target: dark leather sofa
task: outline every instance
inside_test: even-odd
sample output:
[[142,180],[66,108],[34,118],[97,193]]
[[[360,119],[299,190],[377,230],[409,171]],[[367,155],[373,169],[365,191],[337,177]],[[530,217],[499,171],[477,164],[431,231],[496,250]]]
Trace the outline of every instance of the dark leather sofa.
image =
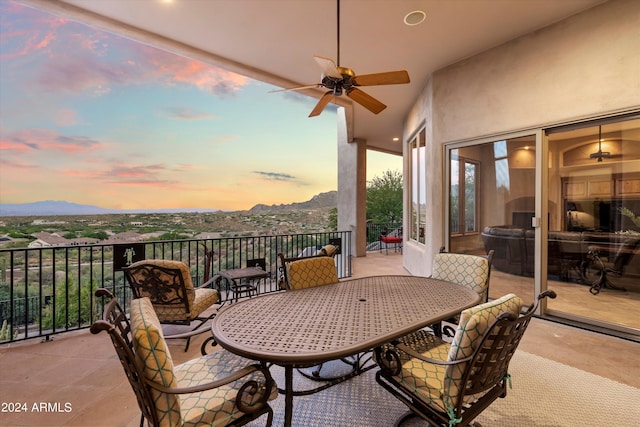
[[[580,265],[586,258],[589,249],[597,247],[602,258],[610,268],[623,271],[625,276],[636,277],[640,284],[640,235],[620,234],[604,232],[586,231],[550,231],[548,241],[548,274],[567,280],[579,279],[578,269]],[[486,251],[495,250],[491,266],[501,271],[512,274],[524,276],[533,276],[535,250],[534,245],[534,230],[511,225],[485,227],[481,235]]]

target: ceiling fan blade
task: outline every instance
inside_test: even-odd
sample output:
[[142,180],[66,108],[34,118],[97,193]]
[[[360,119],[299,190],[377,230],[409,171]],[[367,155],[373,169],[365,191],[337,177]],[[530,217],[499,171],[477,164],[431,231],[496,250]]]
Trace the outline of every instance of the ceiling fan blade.
[[363,91],[356,88],[352,88],[346,95],[355,101],[375,114],[378,114],[386,108],[386,105],[369,95]]
[[298,87],[272,90],[267,93],[274,93],[288,91],[294,91],[321,87],[321,85],[319,84],[313,84],[311,85],[302,86]]
[[410,83],[410,79],[407,70],[399,70],[395,71],[379,73],[363,75],[359,75],[354,78],[355,85],[360,86],[385,85],[396,84],[403,84]]
[[327,91],[320,99],[308,117],[314,117],[320,115],[330,101],[333,95],[333,91]]
[[333,60],[320,56],[314,55],[315,60],[322,69],[325,76],[329,76],[335,78],[339,78],[339,79],[343,77]]

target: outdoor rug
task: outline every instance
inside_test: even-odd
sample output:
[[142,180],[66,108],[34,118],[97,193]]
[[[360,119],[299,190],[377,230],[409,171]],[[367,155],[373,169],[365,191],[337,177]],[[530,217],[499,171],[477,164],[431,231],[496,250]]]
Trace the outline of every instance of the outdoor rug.
[[[510,364],[512,387],[508,392],[506,398],[497,400],[475,420],[485,427],[588,427],[621,426],[640,427],[640,389],[626,385],[522,351],[517,351]],[[318,393],[307,396],[294,397],[293,425],[297,427],[366,427],[390,427],[408,409],[375,381],[376,367],[361,375]],[[283,426],[284,396],[280,395],[271,404],[274,410],[274,426]],[[294,373],[294,389],[311,388],[319,384]],[[284,374],[282,368],[272,367],[275,381],[280,385],[284,384]],[[408,427],[424,427],[429,424],[421,420],[411,419],[402,425]],[[248,424],[253,427],[264,426],[264,418]]]

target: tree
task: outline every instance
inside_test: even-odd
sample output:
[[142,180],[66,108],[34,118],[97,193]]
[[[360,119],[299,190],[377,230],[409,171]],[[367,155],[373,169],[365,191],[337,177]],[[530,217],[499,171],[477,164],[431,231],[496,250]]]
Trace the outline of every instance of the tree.
[[366,198],[367,220],[371,220],[375,223],[390,223],[402,221],[403,205],[403,178],[400,171],[387,170],[380,176],[376,176],[367,184]]
[[327,229],[330,230],[338,230],[338,217],[337,208],[333,208],[329,211],[328,218],[328,224]]

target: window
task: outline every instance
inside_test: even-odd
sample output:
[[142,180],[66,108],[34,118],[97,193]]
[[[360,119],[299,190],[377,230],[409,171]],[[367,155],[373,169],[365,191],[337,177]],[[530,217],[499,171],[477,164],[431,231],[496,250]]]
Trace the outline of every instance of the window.
[[411,148],[410,152],[411,162],[411,208],[410,239],[421,243],[425,243],[426,212],[426,190],[425,186],[426,166],[426,131],[422,128],[409,143]]
[[450,232],[453,234],[478,233],[478,207],[479,199],[478,194],[479,184],[478,186],[479,163],[463,158],[459,157],[458,150],[452,150],[451,159],[451,176],[450,199],[451,203],[450,210]]

